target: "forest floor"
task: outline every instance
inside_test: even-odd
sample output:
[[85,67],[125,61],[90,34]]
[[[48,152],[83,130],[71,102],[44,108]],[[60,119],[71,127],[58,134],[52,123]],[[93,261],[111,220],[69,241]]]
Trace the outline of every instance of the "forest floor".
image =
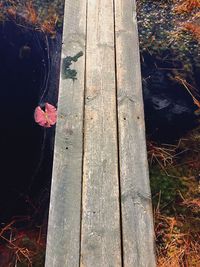
[[[152,137],[151,133],[147,132],[147,145],[154,216],[156,246],[157,262],[158,267],[196,267],[200,266],[200,133],[199,118],[197,116],[195,128],[185,130],[178,138],[166,142]],[[172,65],[167,72],[169,80],[177,80],[183,87],[179,90],[186,90],[191,98],[195,115],[199,114],[200,102],[199,94],[200,90],[198,81],[199,73],[200,52],[199,48],[200,36],[200,0],[184,0],[180,1],[176,0],[161,1],[147,0],[137,0],[138,20],[138,25],[139,31],[142,69],[146,63],[143,59],[143,54],[148,53],[151,57],[160,62],[165,60]],[[168,131],[174,132],[174,127],[168,127]],[[145,114],[148,125],[149,114]],[[177,62],[179,63],[180,68],[175,67]],[[168,124],[163,119],[163,125]],[[173,90],[173,83],[170,84]],[[152,120],[156,121],[156,116]],[[172,134],[168,132],[169,136]]]

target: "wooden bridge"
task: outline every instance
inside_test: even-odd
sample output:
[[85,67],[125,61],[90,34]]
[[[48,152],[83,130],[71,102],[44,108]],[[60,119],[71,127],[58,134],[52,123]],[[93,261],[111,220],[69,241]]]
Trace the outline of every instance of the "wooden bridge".
[[146,150],[142,92],[136,16],[135,0],[66,0],[65,7],[62,59],[73,56],[82,51],[84,55],[69,67],[72,75],[77,70],[77,80],[72,79],[61,76],[60,83],[58,110],[52,184],[46,258],[46,267],[120,267],[154,267],[155,263],[150,190]]

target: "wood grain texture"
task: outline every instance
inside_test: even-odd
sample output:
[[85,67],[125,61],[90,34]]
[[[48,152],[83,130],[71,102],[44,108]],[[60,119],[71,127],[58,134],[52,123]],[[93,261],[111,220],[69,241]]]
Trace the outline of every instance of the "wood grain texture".
[[60,82],[58,108],[58,120],[56,130],[54,159],[50,206],[47,245],[46,260],[45,267],[78,267],[80,263],[80,228],[82,171],[83,135],[83,116],[84,94],[85,54],[86,26],[86,0],[74,0],[72,1],[65,1],[65,12],[63,38],[62,58],[69,56],[73,56],[80,51],[84,51],[84,56],[79,59],[73,66],[78,72],[77,78],[74,82],[69,79],[63,80],[60,76]]
[[85,111],[84,154],[83,183],[82,227],[81,258],[81,267],[116,267],[121,266],[121,254],[119,196],[118,171],[118,159],[116,115],[116,98],[115,75],[114,36],[113,0],[88,0],[87,27],[86,79]]
[[124,267],[151,267],[155,266],[154,246],[153,237],[154,233],[152,220],[151,199],[146,149],[142,91],[138,39],[135,0],[114,0],[115,4],[115,20],[116,42],[116,55],[118,99],[119,146],[120,164],[121,197],[122,219],[123,247],[123,251]]

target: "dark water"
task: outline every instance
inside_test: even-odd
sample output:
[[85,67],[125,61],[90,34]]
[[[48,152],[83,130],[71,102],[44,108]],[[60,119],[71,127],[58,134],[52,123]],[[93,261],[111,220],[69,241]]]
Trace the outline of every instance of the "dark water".
[[[182,137],[185,133],[198,125],[198,118],[194,111],[197,109],[191,96],[183,85],[172,79],[173,75],[170,70],[175,68],[174,64],[164,63],[161,58],[160,60],[155,56],[142,52],[142,58],[146,61],[142,65],[143,89],[144,104],[146,124],[147,135],[152,139],[163,142],[172,142]],[[181,68],[181,62],[176,62],[176,68]]]
[[[56,105],[57,101],[59,65],[61,42],[61,34],[58,33],[55,39],[46,36],[42,33],[33,30],[29,30],[18,26],[12,22],[7,22],[0,25],[0,79],[1,83],[0,94],[1,103],[0,108],[1,119],[0,128],[0,144],[1,150],[0,157],[0,177],[1,181],[0,192],[0,218],[1,222],[8,220],[13,216],[28,215],[33,215],[36,210],[32,207],[42,198],[48,198],[49,194],[51,176],[54,132],[54,127],[46,130],[35,124],[33,116],[35,107],[42,102],[48,102]],[[48,200],[45,200],[44,207],[40,208],[48,209]]]

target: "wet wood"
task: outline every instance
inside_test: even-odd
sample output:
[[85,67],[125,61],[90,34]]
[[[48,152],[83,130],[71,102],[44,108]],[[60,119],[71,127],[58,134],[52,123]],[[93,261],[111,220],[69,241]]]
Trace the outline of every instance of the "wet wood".
[[51,196],[50,205],[46,259],[45,267],[78,267],[80,259],[80,233],[81,195],[82,173],[83,133],[83,113],[84,91],[85,51],[86,29],[86,0],[78,0],[74,1],[66,1],[65,6],[65,15],[63,35],[62,59],[68,56],[73,56],[82,50],[84,54],[73,66],[77,72],[77,80],[63,79],[61,74],[59,91],[58,114],[58,120],[56,130],[54,159],[53,170]]

